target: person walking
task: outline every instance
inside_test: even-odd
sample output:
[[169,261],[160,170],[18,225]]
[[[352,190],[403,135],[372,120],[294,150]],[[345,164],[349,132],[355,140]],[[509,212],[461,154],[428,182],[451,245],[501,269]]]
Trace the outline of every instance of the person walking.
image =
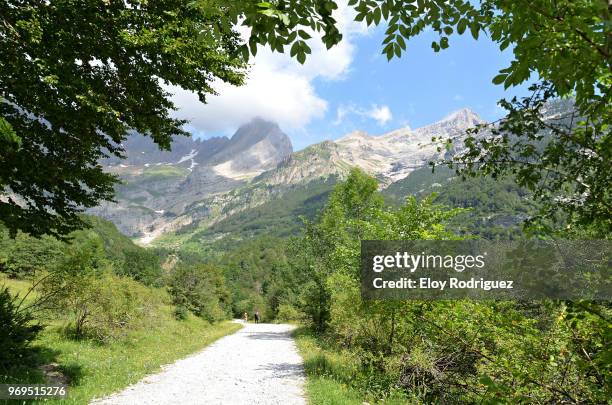
[[260,319],[260,315],[258,310],[257,310],[254,315],[255,319],[255,322],[256,324],[259,323]]
[[244,321],[247,322],[248,322],[248,313],[246,312],[244,312],[243,317]]

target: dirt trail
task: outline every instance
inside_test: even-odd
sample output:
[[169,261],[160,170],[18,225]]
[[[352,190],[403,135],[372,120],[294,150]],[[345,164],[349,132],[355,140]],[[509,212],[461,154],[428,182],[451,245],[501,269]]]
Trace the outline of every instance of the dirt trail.
[[139,382],[119,392],[102,399],[92,402],[92,404],[268,404],[306,404],[303,388],[305,378],[302,359],[298,354],[293,340],[290,336],[292,326],[279,324],[246,324],[240,331],[219,340],[198,353],[169,365],[163,367],[161,372],[146,377]]

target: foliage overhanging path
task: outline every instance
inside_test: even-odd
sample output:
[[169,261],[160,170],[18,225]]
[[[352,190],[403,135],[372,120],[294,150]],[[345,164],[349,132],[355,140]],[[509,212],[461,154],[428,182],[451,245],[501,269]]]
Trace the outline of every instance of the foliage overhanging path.
[[125,404],[167,404],[171,403],[192,404],[235,404],[242,403],[265,404],[306,404],[303,389],[305,378],[303,362],[290,335],[293,326],[281,324],[247,324],[235,334],[222,338],[201,352],[167,366],[159,373],[149,376],[120,392],[92,403],[96,405]]

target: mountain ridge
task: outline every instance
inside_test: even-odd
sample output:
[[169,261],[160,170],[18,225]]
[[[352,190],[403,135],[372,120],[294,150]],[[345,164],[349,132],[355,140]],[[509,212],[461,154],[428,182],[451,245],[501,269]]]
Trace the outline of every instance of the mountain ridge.
[[221,137],[204,140],[182,139],[176,141],[171,152],[154,152],[150,141],[128,140],[126,147],[128,157],[125,162],[109,161],[106,167],[124,180],[124,184],[117,187],[118,204],[104,204],[93,211],[97,215],[113,221],[121,231],[147,245],[163,235],[187,228],[206,228],[244,210],[252,209],[272,199],[279,198],[292,189],[316,182],[333,183],[346,177],[352,167],[359,167],[377,178],[384,187],[404,178],[414,170],[444,155],[430,138],[461,135],[467,128],[484,122],[470,109],[461,109],[434,123],[415,129],[406,127],[375,136],[358,130],[334,141],[324,141],[294,152],[289,138],[276,123],[256,118],[238,128],[231,138]]

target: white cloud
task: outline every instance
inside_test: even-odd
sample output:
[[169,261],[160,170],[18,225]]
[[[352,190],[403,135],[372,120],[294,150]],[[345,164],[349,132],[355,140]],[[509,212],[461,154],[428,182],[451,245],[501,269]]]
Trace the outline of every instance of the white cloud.
[[380,126],[383,126],[392,119],[392,115],[391,111],[388,106],[384,105],[379,107],[375,105],[368,112],[368,116],[373,119],[377,121]]
[[[214,87],[220,95],[207,97],[208,104],[201,104],[193,93],[177,88],[168,89],[174,94],[173,100],[178,108],[176,117],[190,120],[190,129],[203,132],[218,131],[230,131],[252,118],[257,116],[277,121],[283,128],[294,130],[301,129],[314,119],[322,117],[327,109],[327,101],[317,94],[312,82],[316,77],[328,80],[340,80],[348,74],[355,50],[353,41],[357,35],[365,35],[368,31],[364,24],[353,22],[354,11],[341,1],[339,9],[334,12],[340,30],[343,34],[343,40],[329,51],[314,34],[309,43],[313,51],[303,66],[286,54],[273,53],[266,48],[259,48],[248,75],[247,83],[239,88],[219,82]],[[248,36],[245,31],[242,36]]]
[[458,101],[463,101],[464,99],[463,95],[457,94],[453,96],[453,100]]
[[375,120],[382,127],[394,118],[390,109],[387,105],[380,106],[373,104],[368,108],[364,108],[353,105],[340,105],[336,111],[336,118],[333,123],[335,125],[339,125],[344,122],[346,117],[351,114],[358,116],[362,118],[367,118]]

